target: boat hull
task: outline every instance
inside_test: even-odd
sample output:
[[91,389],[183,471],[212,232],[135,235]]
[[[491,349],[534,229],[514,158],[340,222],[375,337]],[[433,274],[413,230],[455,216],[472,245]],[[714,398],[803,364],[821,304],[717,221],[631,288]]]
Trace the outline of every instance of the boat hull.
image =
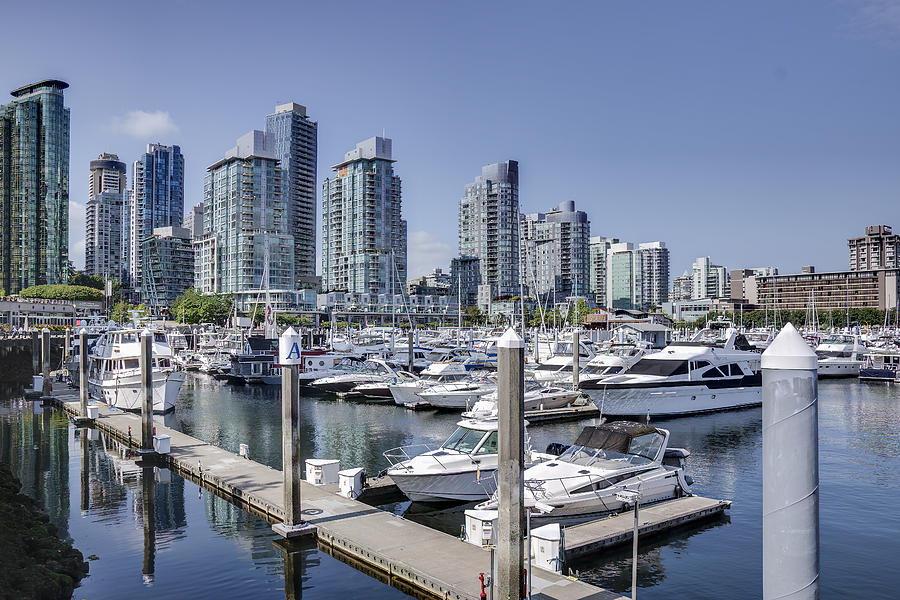
[[389,476],[398,487],[410,500],[420,502],[449,501],[475,501],[488,499],[496,490],[496,469],[477,471],[473,470],[450,474],[406,474],[401,471],[389,470]]
[[849,378],[860,376],[861,363],[857,361],[847,361],[837,362],[819,361],[818,366],[818,378]]
[[[139,374],[117,378],[117,380],[106,380],[102,382],[95,380],[89,380],[89,391],[91,396],[106,403],[110,406],[129,411],[142,411],[143,393]],[[153,413],[162,414],[174,410],[179,391],[185,379],[185,372],[175,371],[170,373],[158,372],[153,373]]]
[[594,403],[600,408],[603,416],[616,417],[633,416],[645,418],[648,414],[652,417],[679,416],[743,408],[761,404],[761,386],[717,388],[709,388],[703,385],[658,387],[648,388],[611,388],[604,390],[591,390],[589,394]]

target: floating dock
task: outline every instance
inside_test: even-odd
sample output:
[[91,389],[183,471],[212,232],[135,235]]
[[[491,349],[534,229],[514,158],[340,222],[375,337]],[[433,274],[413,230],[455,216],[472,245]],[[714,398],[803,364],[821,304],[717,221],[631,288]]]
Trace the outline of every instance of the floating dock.
[[[731,501],[711,499],[697,496],[688,496],[639,508],[639,542],[646,536],[665,531],[681,525],[697,521],[721,516],[731,505]],[[633,538],[634,520],[634,512],[628,511],[602,519],[565,528],[565,538],[564,553],[566,561],[598,552],[611,547],[631,542]]]
[[[343,553],[379,572],[390,581],[413,587],[424,595],[454,600],[478,600],[480,595],[479,573],[490,573],[490,553],[452,536],[304,482],[302,486],[302,506],[305,519],[315,526],[318,543],[330,553]],[[164,426],[156,424],[157,434],[170,435],[170,453],[159,458],[173,470],[273,523],[283,521],[283,476],[281,471],[270,468]],[[618,594],[547,571],[536,569],[532,575],[533,594],[543,600],[602,600],[623,598]],[[94,421],[93,426],[124,443],[137,447],[140,441],[141,419],[139,415],[113,409],[101,404],[99,418]],[[77,392],[72,390],[54,391],[54,400],[74,417],[79,411]]]

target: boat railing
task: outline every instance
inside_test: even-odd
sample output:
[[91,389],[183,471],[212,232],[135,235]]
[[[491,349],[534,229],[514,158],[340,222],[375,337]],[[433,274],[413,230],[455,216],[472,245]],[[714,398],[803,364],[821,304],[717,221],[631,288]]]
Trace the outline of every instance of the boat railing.
[[[619,481],[592,473],[588,473],[563,477],[535,479],[525,479],[523,484],[535,500],[552,500],[559,497],[561,491],[568,500],[576,493],[581,494],[587,492],[593,492],[594,496],[606,507],[603,496],[609,496],[610,491],[615,492],[630,489],[628,485],[619,485]],[[551,485],[549,490],[547,483],[559,483],[558,487]],[[589,485],[591,489],[584,489]],[[600,494],[602,490],[606,494]]]
[[[383,452],[383,455],[393,467],[410,468],[406,465],[402,464],[423,453],[432,451],[438,448],[425,444],[415,444],[404,446],[396,447]],[[418,451],[413,451],[413,449],[422,449]]]

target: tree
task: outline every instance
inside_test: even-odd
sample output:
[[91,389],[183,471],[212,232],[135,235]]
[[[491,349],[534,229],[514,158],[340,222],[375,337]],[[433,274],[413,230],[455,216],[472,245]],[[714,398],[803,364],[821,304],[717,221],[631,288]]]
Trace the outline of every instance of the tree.
[[145,317],[148,313],[147,309],[143,304],[135,305],[122,301],[118,301],[113,307],[110,318],[120,324],[128,322],[132,319],[132,311],[138,311],[139,313],[138,317]]
[[95,301],[102,301],[104,297],[103,291],[93,288],[84,286],[57,284],[55,285],[43,285],[33,286],[23,289],[19,294],[19,298],[52,299],[67,300],[74,301],[78,300]]
[[105,281],[101,276],[87,274],[82,271],[77,271],[73,277],[69,281],[70,285],[75,285],[89,287],[100,290],[105,290]]
[[233,307],[233,300],[230,295],[220,294],[201,294],[196,289],[190,288],[181,294],[170,307],[170,311],[173,317],[180,322],[188,324],[211,323],[219,325],[224,325],[232,313]]

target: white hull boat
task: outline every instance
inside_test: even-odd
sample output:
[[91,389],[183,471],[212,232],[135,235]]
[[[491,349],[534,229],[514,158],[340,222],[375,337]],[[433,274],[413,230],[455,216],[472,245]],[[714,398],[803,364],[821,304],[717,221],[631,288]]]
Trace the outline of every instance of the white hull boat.
[[[129,411],[141,411],[144,397],[142,388],[140,371],[130,375],[122,375],[113,380],[105,380],[102,384],[95,381],[89,384],[89,392],[92,397],[103,401],[110,406]],[[154,371],[152,388],[154,413],[161,414],[174,410],[176,401],[181,387],[185,380],[186,372],[178,371],[166,372]]]

